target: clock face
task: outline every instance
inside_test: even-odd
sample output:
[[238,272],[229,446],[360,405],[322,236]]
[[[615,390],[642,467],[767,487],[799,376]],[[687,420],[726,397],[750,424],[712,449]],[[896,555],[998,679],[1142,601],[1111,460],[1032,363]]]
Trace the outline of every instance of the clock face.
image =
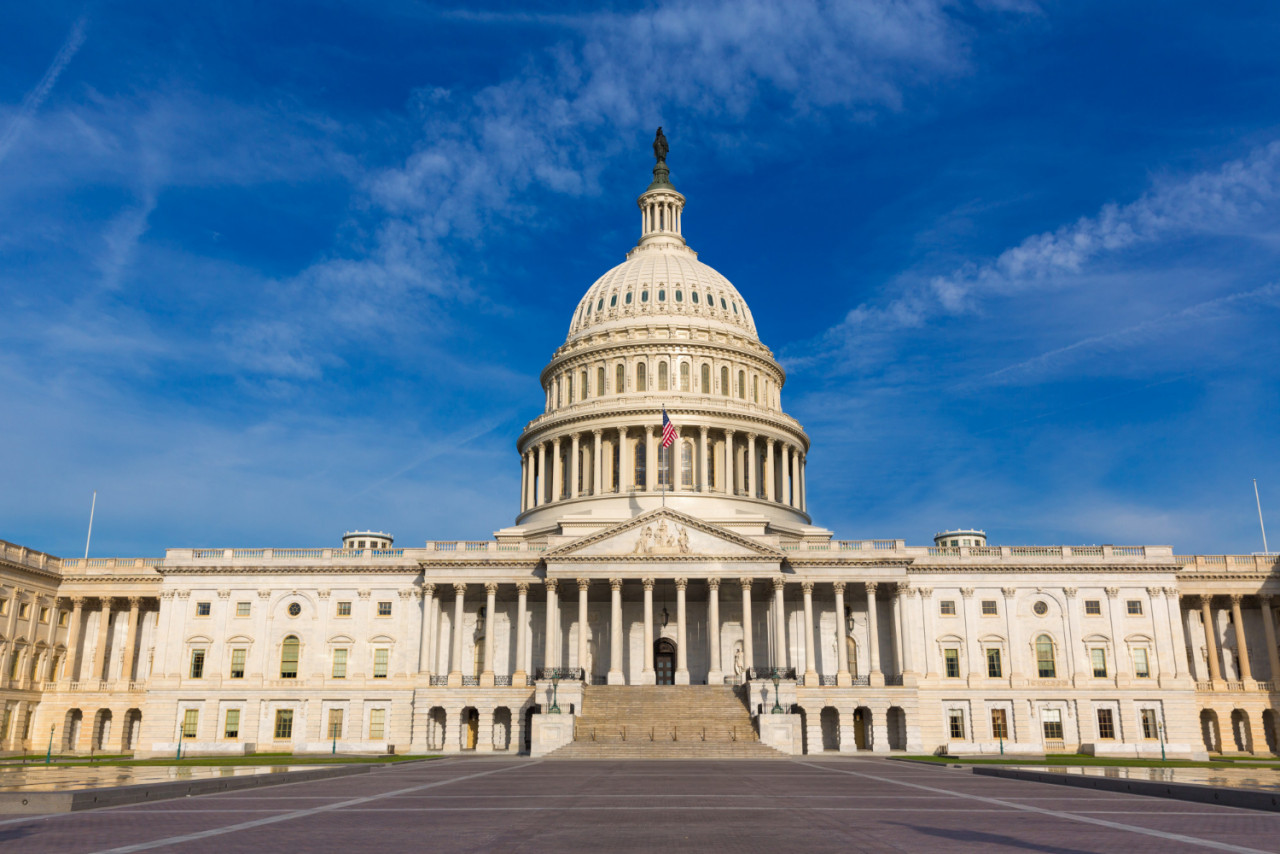
[[295,617],[301,614],[301,607],[299,603],[295,602],[288,605],[288,615]]

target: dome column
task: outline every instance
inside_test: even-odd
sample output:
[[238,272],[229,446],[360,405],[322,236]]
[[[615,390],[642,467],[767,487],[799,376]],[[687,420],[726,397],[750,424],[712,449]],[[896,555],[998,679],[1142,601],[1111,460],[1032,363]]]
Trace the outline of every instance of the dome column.
[[580,451],[580,443],[579,434],[575,432],[571,438],[571,454],[570,477],[570,497],[577,499],[580,495],[581,470]]
[[642,428],[645,436],[646,458],[646,477],[645,490],[650,492],[657,491],[658,481],[657,473],[658,465],[658,455],[657,451],[658,443],[655,439],[655,435],[660,441],[660,428]]
[[591,489],[591,495],[597,495],[602,494],[603,490],[602,429],[595,429],[592,431],[594,443],[593,467]]
[[547,484],[546,479],[546,442],[538,443],[537,452],[537,471],[535,475],[536,486],[535,493],[535,506],[540,506],[545,503],[545,497]]
[[747,454],[747,464],[744,473],[744,488],[749,497],[755,497],[757,492],[757,465],[755,453],[755,442],[757,435],[753,431],[747,434],[748,439]]
[[791,490],[792,485],[791,480],[791,468],[790,464],[791,448],[786,443],[782,443],[782,503],[789,505],[792,503]]
[[724,462],[722,473],[723,488],[726,495],[734,495],[734,458],[733,441],[734,431],[730,429],[725,429]]
[[633,456],[629,451],[627,438],[628,428],[624,426],[618,428],[618,494],[624,494],[630,491],[634,481],[634,475],[632,471],[633,461]]
[[800,453],[798,448],[793,448],[791,455],[791,463],[792,471],[791,475],[792,489],[792,497],[791,506],[798,509],[801,505],[802,501],[800,483]]
[[703,425],[700,429],[699,461],[698,465],[699,473],[699,489],[704,494],[709,492],[708,470],[709,454],[708,440],[709,434],[709,428]]
[[807,510],[807,486],[805,477],[807,460],[806,456],[802,454],[800,457],[798,470],[800,487],[800,501],[797,508],[804,512]]
[[527,509],[528,477],[528,458],[527,454],[521,454],[521,481],[520,504],[520,510],[523,514]]
[[561,500],[563,493],[563,461],[560,450],[561,448],[561,437],[556,437],[553,441],[553,462],[552,493],[550,500],[553,502]]
[[776,489],[776,473],[774,453],[775,440],[769,439],[766,446],[765,483],[765,499],[771,502],[775,501]]

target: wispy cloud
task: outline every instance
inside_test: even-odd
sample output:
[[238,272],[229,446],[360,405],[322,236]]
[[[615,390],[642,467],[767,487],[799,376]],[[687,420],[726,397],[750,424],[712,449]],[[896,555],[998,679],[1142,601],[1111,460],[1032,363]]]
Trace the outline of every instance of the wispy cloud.
[[31,117],[48,96],[62,73],[81,47],[86,37],[87,18],[83,15],[74,22],[66,39],[43,76],[34,88],[28,92],[15,116],[11,120],[9,125],[0,136],[0,163],[4,160],[17,141]]

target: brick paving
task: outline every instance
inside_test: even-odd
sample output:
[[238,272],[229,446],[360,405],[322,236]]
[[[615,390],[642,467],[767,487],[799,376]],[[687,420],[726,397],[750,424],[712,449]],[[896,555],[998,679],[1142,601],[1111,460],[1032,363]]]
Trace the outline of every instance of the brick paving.
[[0,821],[0,850],[3,854],[160,851],[228,853],[265,851],[618,852],[668,849],[707,852],[974,852],[1029,851],[1068,854],[1101,852],[1280,851],[1280,814],[975,776],[965,771],[869,759],[798,758],[772,761],[536,761],[524,759],[463,759],[401,765],[357,776],[62,815]]

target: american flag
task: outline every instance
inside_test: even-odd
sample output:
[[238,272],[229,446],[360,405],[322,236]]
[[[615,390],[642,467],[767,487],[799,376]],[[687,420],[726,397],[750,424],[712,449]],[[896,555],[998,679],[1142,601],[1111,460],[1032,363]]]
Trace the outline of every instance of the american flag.
[[663,408],[662,447],[667,448],[672,446],[676,438],[676,429]]

